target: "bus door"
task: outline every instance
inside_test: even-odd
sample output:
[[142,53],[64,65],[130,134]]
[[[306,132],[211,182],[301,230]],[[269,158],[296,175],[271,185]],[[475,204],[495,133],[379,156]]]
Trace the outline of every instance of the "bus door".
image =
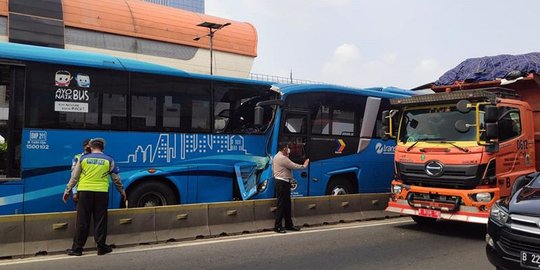
[[21,142],[23,122],[23,115],[24,73],[24,68],[12,66],[0,63],[0,215],[11,214],[19,214],[24,211],[23,206],[22,196],[24,189],[23,181],[21,181]]
[[21,174],[21,143],[23,123],[23,112],[24,78],[25,80],[24,68],[15,66],[6,65],[0,63],[0,179],[12,180],[20,178]]
[[[284,111],[284,116],[281,125],[278,145],[282,143],[290,143],[290,147],[291,151],[289,157],[292,161],[298,164],[303,164],[303,163],[307,157],[308,149],[308,135],[309,111]],[[293,178],[296,180],[297,184],[292,186],[291,191],[292,196],[307,196],[309,193],[309,167],[301,170],[293,170]]]

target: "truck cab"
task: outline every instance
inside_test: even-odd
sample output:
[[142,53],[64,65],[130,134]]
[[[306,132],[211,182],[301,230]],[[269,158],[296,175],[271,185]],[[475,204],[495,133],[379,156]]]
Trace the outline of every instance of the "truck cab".
[[417,223],[430,223],[440,219],[479,223],[487,223],[489,216],[489,209],[498,199],[509,196],[515,178],[535,172],[535,131],[540,123],[535,123],[534,113],[536,109],[531,107],[531,100],[540,100],[540,87],[536,75],[513,84],[501,86],[501,81],[464,84],[457,86],[444,86],[432,88],[437,93],[392,100],[392,110],[383,113],[383,121],[386,125],[387,135],[396,139],[397,143],[395,154],[395,172],[391,190],[392,192],[387,211],[410,215]]

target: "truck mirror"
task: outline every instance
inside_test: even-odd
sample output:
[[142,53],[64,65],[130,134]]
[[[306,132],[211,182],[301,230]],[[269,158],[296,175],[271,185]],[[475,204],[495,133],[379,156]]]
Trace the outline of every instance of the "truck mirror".
[[486,105],[484,109],[485,114],[484,115],[484,122],[487,123],[494,123],[498,121],[498,110],[496,106],[488,105]]
[[415,119],[414,119],[410,121],[409,126],[414,129],[416,129],[418,126],[419,122]]
[[261,126],[263,125],[264,109],[262,106],[255,106],[254,111],[254,125],[257,126]]
[[489,140],[493,140],[498,138],[498,125],[495,121],[495,123],[486,123],[485,125],[485,129],[486,139]]
[[388,110],[386,110],[382,112],[382,115],[381,122],[383,126],[389,126],[390,111]]
[[498,152],[500,147],[499,148],[499,144],[500,143],[496,142],[488,145],[486,145],[486,152],[489,153],[494,153]]
[[470,125],[465,122],[467,121],[463,120],[459,120],[455,122],[455,128],[458,132],[463,133],[465,133],[469,131],[470,129]]
[[457,110],[462,113],[466,113],[470,112],[472,108],[471,107],[471,102],[467,100],[460,100],[456,105]]

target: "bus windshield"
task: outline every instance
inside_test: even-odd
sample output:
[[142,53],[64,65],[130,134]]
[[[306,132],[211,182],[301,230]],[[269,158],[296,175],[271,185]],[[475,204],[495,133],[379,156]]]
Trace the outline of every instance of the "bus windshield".
[[276,94],[268,90],[267,87],[241,85],[231,84],[226,84],[217,82],[214,86],[215,114],[214,129],[216,133],[229,133],[252,134],[259,134],[264,133],[271,123],[274,116],[274,109],[268,106],[264,111],[263,126],[254,126],[254,108],[258,102],[274,99],[278,98]]
[[401,121],[399,136],[399,142],[403,143],[421,141],[475,141],[476,130],[473,125],[467,132],[462,133],[453,128],[457,120],[464,120],[467,124],[475,125],[475,112],[471,111],[467,113],[461,113],[454,107],[439,107],[437,108],[419,109],[409,110],[405,111]]

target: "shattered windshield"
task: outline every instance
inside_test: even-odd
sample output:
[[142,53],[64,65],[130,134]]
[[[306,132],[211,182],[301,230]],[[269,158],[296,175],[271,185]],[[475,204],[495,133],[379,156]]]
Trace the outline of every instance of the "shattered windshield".
[[273,107],[265,107],[263,118],[263,126],[254,126],[254,108],[258,102],[277,99],[276,93],[269,91],[269,87],[265,86],[225,83],[216,82],[214,85],[214,92],[215,108],[214,106],[215,118],[214,129],[216,133],[258,134],[263,134],[271,124],[273,120],[275,111]]
[[[422,141],[475,141],[476,137],[475,114],[474,109],[467,113],[458,112],[455,107],[437,107],[439,108],[417,109],[405,111],[401,121],[399,136],[399,142],[404,143]],[[455,129],[455,123],[459,120],[464,120],[467,124],[471,125],[467,132],[462,133]]]

